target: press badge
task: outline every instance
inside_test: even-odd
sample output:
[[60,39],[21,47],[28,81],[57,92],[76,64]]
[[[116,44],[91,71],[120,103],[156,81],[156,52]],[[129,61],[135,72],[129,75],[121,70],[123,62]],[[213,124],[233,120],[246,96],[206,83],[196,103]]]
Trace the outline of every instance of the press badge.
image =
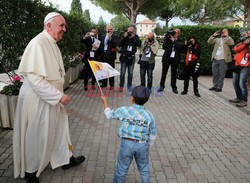
[[248,60],[245,59],[247,58],[243,58],[241,62],[242,65],[245,65],[246,64]]
[[127,51],[132,51],[132,46],[127,46]]
[[175,56],[175,51],[172,51],[171,56],[170,54],[170,58],[174,58]]
[[107,50],[108,49],[108,45],[105,45],[104,48],[104,50]]
[[193,54],[189,54],[188,59],[188,61],[191,61],[192,55]]
[[217,50],[216,55],[217,56],[221,55],[221,50],[219,50],[221,49]]
[[95,56],[95,52],[91,51],[89,56],[91,57],[89,58],[94,58]]
[[146,57],[149,58],[151,57],[151,51],[148,52],[150,53],[146,54]]

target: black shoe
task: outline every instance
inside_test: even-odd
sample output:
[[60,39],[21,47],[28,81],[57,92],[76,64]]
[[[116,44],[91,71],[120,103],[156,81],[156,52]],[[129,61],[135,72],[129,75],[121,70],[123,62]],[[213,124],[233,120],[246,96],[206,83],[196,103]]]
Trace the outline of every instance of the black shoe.
[[212,87],[208,89],[210,90],[213,91],[211,90],[216,90],[216,88],[215,87]]
[[178,91],[177,90],[173,90],[172,89],[173,93],[178,94]]
[[119,87],[119,92],[123,92],[123,87]]
[[186,95],[187,93],[187,91],[183,91],[182,90],[181,95]]
[[83,156],[79,156],[75,158],[73,155],[70,159],[70,163],[66,165],[63,165],[62,168],[64,170],[66,170],[72,167],[77,166],[83,162],[86,158]]
[[221,92],[223,90],[221,89],[216,89],[215,92]]
[[200,97],[201,97],[199,93],[194,93],[195,96]]
[[101,85],[101,87],[107,87],[107,85]]
[[109,90],[114,90],[114,87],[110,87]]
[[86,92],[88,89],[88,87],[86,86],[84,88]]
[[30,173],[25,172],[25,179],[27,183],[39,183],[39,181],[37,177],[36,178],[36,173],[38,172]]
[[165,89],[162,87],[161,87],[157,90],[157,92],[161,92]]

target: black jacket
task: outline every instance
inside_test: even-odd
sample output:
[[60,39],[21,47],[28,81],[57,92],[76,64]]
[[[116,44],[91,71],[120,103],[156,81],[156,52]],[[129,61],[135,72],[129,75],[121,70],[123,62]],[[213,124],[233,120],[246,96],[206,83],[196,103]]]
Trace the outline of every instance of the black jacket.
[[184,45],[184,50],[186,54],[185,53],[184,62],[185,66],[186,64],[186,59],[188,52],[188,48],[190,51],[191,52],[198,57],[198,60],[189,62],[189,63],[188,65],[192,67],[193,67],[195,66],[198,61],[199,63],[201,50],[199,44],[195,44],[197,45],[191,45],[193,46],[189,47],[186,45]]
[[[94,43],[94,39],[90,36],[89,37],[85,37],[87,38],[81,40],[81,41],[84,45],[85,43],[86,49],[84,57],[85,59],[98,60],[99,56],[100,52],[99,54],[99,49],[95,50],[97,51],[92,50],[92,44]],[[90,58],[90,51],[93,51],[94,53],[94,58]]]
[[100,38],[101,44],[99,48],[100,52],[100,61],[105,62],[110,61],[108,62],[113,62],[116,58],[116,56],[117,46],[119,42],[119,38],[117,36],[113,35],[111,36],[111,40],[108,40],[108,48],[106,52],[104,50],[104,43],[106,35],[105,33],[101,38],[101,40]]
[[185,53],[184,46],[183,42],[178,38],[176,41],[172,42],[169,37],[164,40],[163,47],[163,48],[165,51],[162,58],[162,62],[168,62],[170,60],[170,56],[172,52],[173,46],[174,46],[175,55],[174,59],[177,64],[180,60],[181,55],[179,54],[184,53]]
[[[130,39],[127,37],[123,37],[119,44],[119,45],[121,48],[121,49],[120,53],[125,55],[127,56],[131,56],[135,54],[137,50],[137,47],[141,46],[141,40],[140,40],[138,35],[137,36],[136,34],[134,38]],[[128,46],[132,46],[132,50],[130,51],[128,50]]]

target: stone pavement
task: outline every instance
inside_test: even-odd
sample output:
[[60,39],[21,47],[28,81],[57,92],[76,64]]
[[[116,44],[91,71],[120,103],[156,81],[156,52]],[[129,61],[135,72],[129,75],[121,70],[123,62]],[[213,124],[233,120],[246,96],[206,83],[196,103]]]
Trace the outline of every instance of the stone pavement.
[[[188,94],[184,96],[172,93],[169,83],[169,76],[166,82],[166,88],[163,93],[158,93],[154,91],[149,101],[146,105],[152,112],[156,118],[158,133],[158,138],[156,142],[150,149],[151,183],[166,183],[186,183],[204,183],[208,182],[215,183],[219,182],[244,183],[250,182],[250,115],[231,104],[219,95],[213,92],[209,91],[205,85],[199,85],[201,98],[194,97],[191,82]],[[78,80],[65,92],[70,95],[72,100],[67,109],[69,116],[71,139],[76,148],[73,154],[78,155],[83,154],[87,158],[85,162],[77,167],[64,171],[60,168],[53,170],[49,167],[43,172],[40,178],[40,182],[55,182],[91,183],[112,182],[113,175],[115,170],[116,160],[116,156],[119,149],[120,141],[117,137],[116,131],[120,123],[113,120],[107,120],[103,113],[103,107],[98,97],[87,97],[87,93],[83,89],[83,80]],[[12,131],[6,130],[0,133],[0,182],[25,182],[21,179],[13,179],[12,140]],[[116,90],[113,97],[109,97],[108,100],[111,106],[116,107],[123,105],[130,105],[126,89],[121,95]],[[140,182],[140,177],[137,170],[136,164],[133,162],[128,172],[126,183]],[[157,58],[157,63],[154,72],[154,86],[158,86],[161,74],[161,67],[160,58]],[[139,67],[136,63],[134,74],[134,85],[140,85]],[[183,87],[183,81],[177,81],[179,94]],[[116,76],[116,87],[120,78]],[[119,68],[119,64],[116,64],[116,68]]]

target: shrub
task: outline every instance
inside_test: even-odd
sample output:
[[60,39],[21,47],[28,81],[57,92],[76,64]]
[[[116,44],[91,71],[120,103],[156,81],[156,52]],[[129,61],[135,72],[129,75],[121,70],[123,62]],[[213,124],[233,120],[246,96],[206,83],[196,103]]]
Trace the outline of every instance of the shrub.
[[[200,25],[196,26],[177,26],[171,27],[168,29],[180,28],[181,30],[181,39],[184,40],[191,36],[195,36],[200,45],[201,49],[201,59],[200,57],[201,65],[201,74],[206,75],[211,74],[212,68],[211,56],[214,45],[211,45],[207,43],[208,38],[215,32],[226,28],[229,30],[231,36],[236,44],[240,42],[239,37],[240,39],[240,32],[239,28],[222,26],[209,26]],[[233,45],[231,48],[233,49]],[[233,55],[233,51],[232,49],[232,53]],[[184,55],[183,58],[184,60]]]

